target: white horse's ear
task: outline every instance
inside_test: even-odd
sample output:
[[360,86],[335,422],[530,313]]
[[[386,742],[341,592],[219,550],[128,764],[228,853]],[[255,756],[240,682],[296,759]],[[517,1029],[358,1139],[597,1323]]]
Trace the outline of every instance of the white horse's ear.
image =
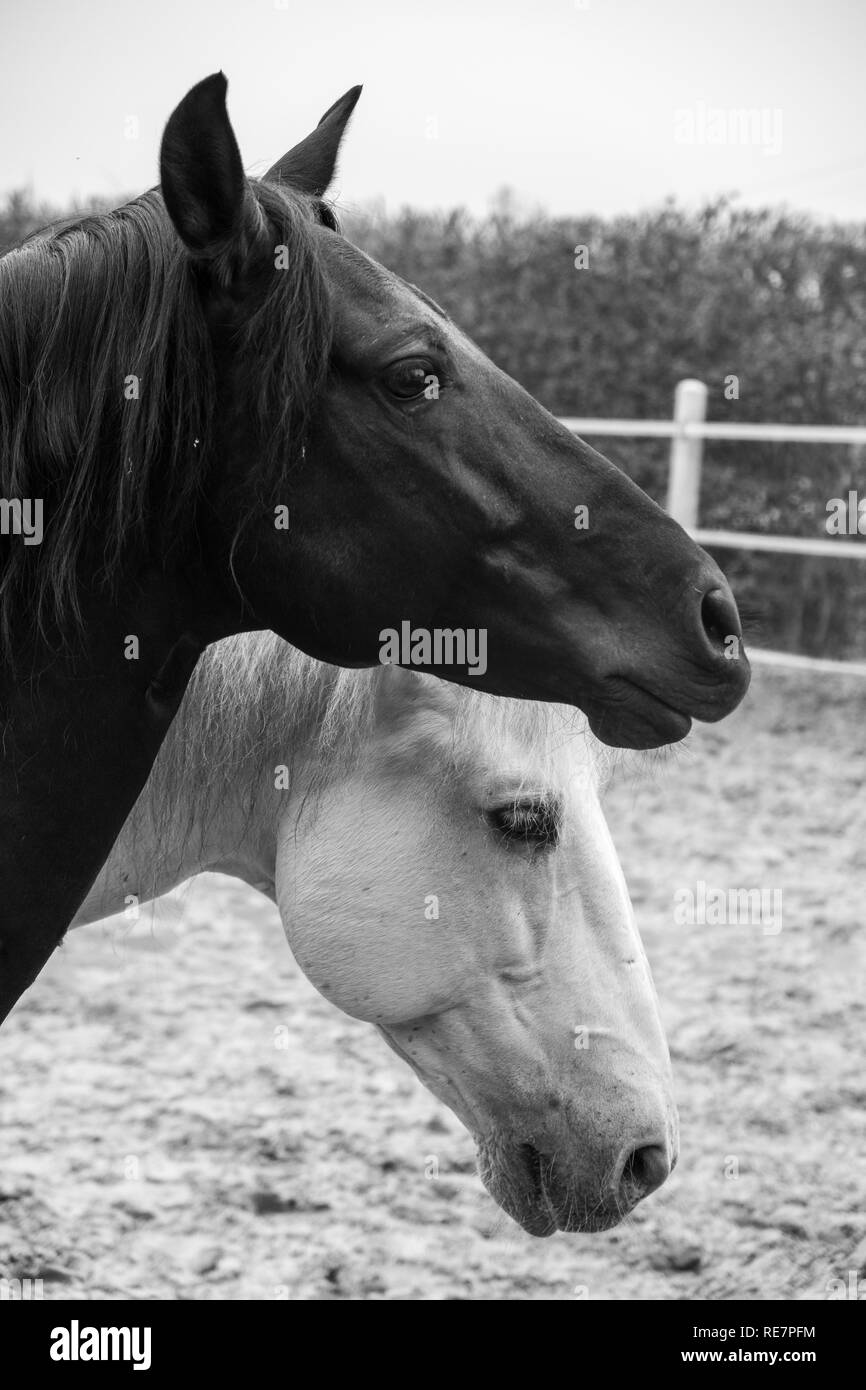
[[450,721],[453,717],[456,695],[455,687],[428,675],[394,664],[384,664],[378,679],[374,708],[376,725],[386,730],[398,731],[425,714],[438,713]]

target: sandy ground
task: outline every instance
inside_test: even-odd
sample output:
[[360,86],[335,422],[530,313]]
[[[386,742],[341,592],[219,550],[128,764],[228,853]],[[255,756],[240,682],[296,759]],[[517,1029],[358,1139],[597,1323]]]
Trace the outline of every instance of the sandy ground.
[[[42,1278],[45,1298],[296,1299],[826,1299],[840,1278],[866,1298],[866,1080],[863,1057],[866,944],[861,905],[866,874],[866,749],[861,738],[866,687],[856,681],[759,672],[745,707],[720,727],[700,729],[673,758],[617,775],[607,806],[654,969],[673,1056],[682,1125],[681,1163],[668,1184],[613,1233],[533,1240],[501,1215],[475,1176],[472,1141],[369,1027],[345,1018],[315,994],[291,961],[273,905],[233,880],[204,875],[137,925],[101,924],[74,933],[6,1024],[0,1042],[0,1276]],[[781,887],[784,928],[772,936],[759,925],[676,926],[673,893],[700,880],[717,887]],[[438,1159],[439,1179],[424,1177],[429,1157]]]

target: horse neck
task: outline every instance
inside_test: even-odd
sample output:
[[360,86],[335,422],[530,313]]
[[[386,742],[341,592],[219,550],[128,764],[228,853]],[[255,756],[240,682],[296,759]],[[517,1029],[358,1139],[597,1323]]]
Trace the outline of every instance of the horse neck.
[[[294,793],[278,792],[271,782],[262,795],[261,774],[246,761],[226,774],[219,794],[195,784],[190,778],[173,779],[170,791],[166,790],[165,770],[176,753],[176,743],[187,735],[182,710],[165,742],[149,778],[97,878],[71,925],[81,926],[156,899],[200,872],[211,871],[236,876],[274,898],[278,814],[285,806],[281,799]],[[211,721],[196,743],[196,755],[206,767],[210,762],[208,745],[220,746],[220,720],[240,716],[243,712],[222,710],[220,717]]]

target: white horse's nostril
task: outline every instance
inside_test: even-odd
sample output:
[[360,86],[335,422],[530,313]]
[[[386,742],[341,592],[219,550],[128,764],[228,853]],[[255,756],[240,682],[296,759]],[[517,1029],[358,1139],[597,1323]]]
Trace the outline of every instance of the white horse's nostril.
[[652,1144],[639,1147],[630,1152],[625,1161],[618,1186],[619,1195],[625,1199],[640,1200],[658,1188],[665,1182],[671,1171],[671,1165],[666,1145]]

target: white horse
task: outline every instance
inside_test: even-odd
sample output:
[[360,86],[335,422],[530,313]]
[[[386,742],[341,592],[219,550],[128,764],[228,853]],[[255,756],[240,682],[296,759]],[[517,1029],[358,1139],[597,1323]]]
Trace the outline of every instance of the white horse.
[[598,798],[608,756],[589,734],[582,715],[563,707],[499,699],[391,666],[361,673],[322,666],[266,633],[219,642],[204,655],[145,789],[74,924],[81,925],[122,910],[132,893],[145,902],[204,869],[237,875],[276,901],[294,957],[312,984],[339,1009],[373,1024],[432,1092],[453,1110],[476,1139],[482,1180],[503,1209],[532,1234],[606,1229],[666,1179],[676,1159],[677,1131],[669,1058],[651,978],[622,874]]

